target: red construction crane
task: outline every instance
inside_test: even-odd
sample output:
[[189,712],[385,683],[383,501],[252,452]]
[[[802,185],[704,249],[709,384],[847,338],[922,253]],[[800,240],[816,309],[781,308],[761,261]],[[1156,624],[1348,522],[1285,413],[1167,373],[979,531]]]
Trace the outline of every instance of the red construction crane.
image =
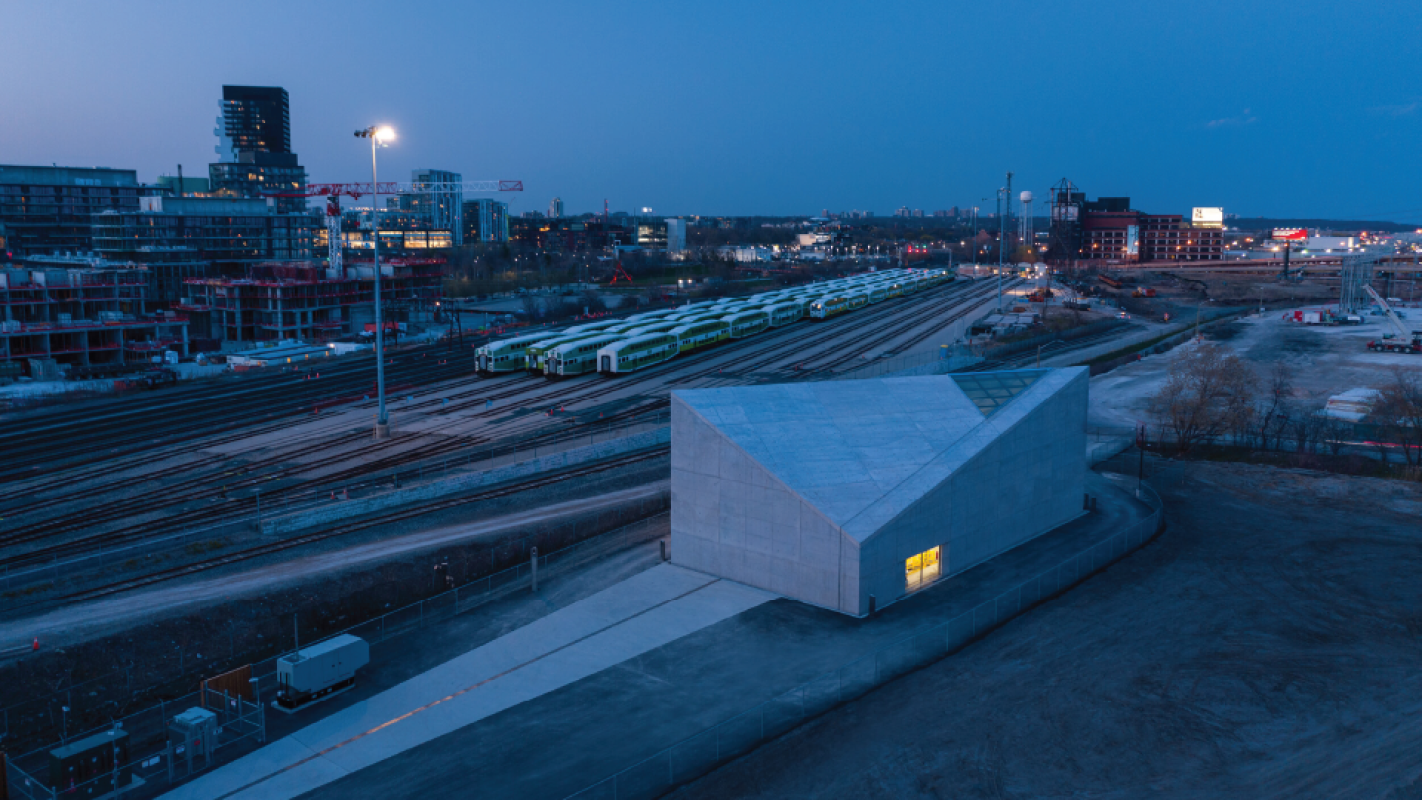
[[356,199],[371,194],[388,195],[466,192],[475,193],[524,191],[522,180],[489,180],[485,181],[442,182],[381,182],[374,184],[370,182],[307,184],[304,191],[281,191],[263,192],[267,197],[327,197],[326,218],[328,245],[328,267],[338,270],[342,267],[341,249],[342,245],[340,196],[346,196]]
[[411,183],[407,182],[380,182],[376,185],[369,182],[319,184],[308,184],[302,192],[264,192],[268,197],[313,197],[348,196],[357,199],[363,196],[373,194],[391,195],[457,191],[473,193],[519,191],[524,191],[522,180],[490,180],[480,181]]

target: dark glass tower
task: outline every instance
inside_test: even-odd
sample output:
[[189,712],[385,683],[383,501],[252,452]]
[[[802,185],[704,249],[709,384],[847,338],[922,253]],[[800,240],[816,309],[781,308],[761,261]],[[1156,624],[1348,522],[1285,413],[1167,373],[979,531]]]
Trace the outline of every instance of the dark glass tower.
[[[241,197],[270,197],[278,193],[300,193],[306,187],[306,174],[291,151],[289,95],[282,87],[224,86],[217,127],[219,162],[209,165],[210,181],[213,192],[226,192]],[[306,210],[306,199],[299,197],[275,197],[278,212],[302,212]]]

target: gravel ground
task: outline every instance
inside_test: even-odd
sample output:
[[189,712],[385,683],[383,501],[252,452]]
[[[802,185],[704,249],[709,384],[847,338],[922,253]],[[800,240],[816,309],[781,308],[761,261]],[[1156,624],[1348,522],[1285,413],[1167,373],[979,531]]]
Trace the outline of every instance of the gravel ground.
[[1170,528],[1161,538],[1078,588],[949,658],[847,705],[679,791],[679,798],[1300,797],[1422,798],[1422,669],[1422,582],[1415,579],[1422,566],[1422,486],[1249,466],[1204,464],[1166,495]]
[[[1368,317],[1364,326],[1309,326],[1281,321],[1284,311],[1280,310],[1207,329],[1205,339],[1228,348],[1253,366],[1260,379],[1260,390],[1266,388],[1273,365],[1282,363],[1291,369],[1294,400],[1310,407],[1323,408],[1329,396],[1358,387],[1382,388],[1390,381],[1393,368],[1422,368],[1422,361],[1412,355],[1369,352],[1365,343],[1381,337],[1384,328],[1378,317]],[[1170,364],[1192,346],[1189,342],[1161,355],[1149,356],[1091,379],[1090,425],[1130,429],[1149,421],[1148,400],[1167,380]]]

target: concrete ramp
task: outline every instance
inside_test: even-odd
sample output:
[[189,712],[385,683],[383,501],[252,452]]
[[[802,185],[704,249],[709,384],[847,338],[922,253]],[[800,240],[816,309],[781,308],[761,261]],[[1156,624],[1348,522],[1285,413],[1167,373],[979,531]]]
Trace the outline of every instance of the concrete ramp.
[[163,796],[183,800],[238,798],[245,800],[294,797],[529,700],[534,699],[774,599],[769,593],[666,564],[642,573],[317,722]]

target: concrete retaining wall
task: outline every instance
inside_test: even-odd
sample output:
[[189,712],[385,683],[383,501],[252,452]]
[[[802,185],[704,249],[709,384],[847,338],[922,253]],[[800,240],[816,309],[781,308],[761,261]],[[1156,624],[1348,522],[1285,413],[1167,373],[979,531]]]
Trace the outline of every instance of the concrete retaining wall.
[[406,505],[464,493],[545,473],[670,443],[670,426],[654,430],[503,466],[498,468],[463,475],[356,499],[332,502],[329,506],[263,520],[260,529],[263,535],[277,536]]

